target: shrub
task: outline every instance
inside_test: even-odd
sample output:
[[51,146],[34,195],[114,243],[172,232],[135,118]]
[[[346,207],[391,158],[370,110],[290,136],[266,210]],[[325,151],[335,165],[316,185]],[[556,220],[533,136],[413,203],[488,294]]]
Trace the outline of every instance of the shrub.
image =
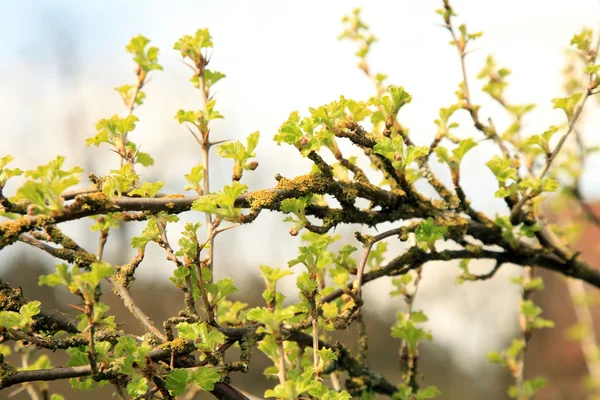
[[[249,370],[252,351],[260,350],[273,362],[264,372],[278,381],[263,395],[268,398],[371,399],[378,393],[397,399],[429,399],[441,395],[436,386],[418,387],[419,344],[433,336],[423,325],[428,316],[413,307],[424,266],[431,261],[460,261],[459,283],[490,279],[504,264],[522,265],[524,273],[513,281],[522,288],[521,333],[505,351],[489,353],[487,358],[511,371],[516,383],[507,390],[511,398],[527,399],[546,384],[542,378],[523,379],[526,346],[535,330],[554,326],[531,299],[532,292],[544,288],[534,269],[543,268],[569,277],[574,284],[600,287],[600,272],[581,259],[568,235],[548,223],[543,206],[548,192],[579,203],[585,215],[599,223],[579,193],[582,161],[595,149],[585,145],[577,126],[588,98],[598,92],[597,42],[589,29],[575,35],[571,42],[577,55],[567,73],[567,97],[552,99],[555,108],[564,110],[565,123],[525,137],[523,120],[534,104],[512,104],[505,94],[510,72],[490,56],[478,77],[485,82],[483,89],[513,121],[505,131],[498,131],[490,119],[481,118],[480,106],[472,102],[465,57],[480,34],[455,23],[457,16],[447,0],[438,13],[452,40],[464,75],[456,93],[456,101],[438,112],[436,138],[427,146],[416,145],[398,116],[413,97],[401,86],[388,83],[387,75],[373,72],[367,59],[375,38],[356,9],[344,19],[342,38],[356,43],[360,69],[373,83],[376,95],[367,100],[341,98],[302,113],[293,111],[273,139],[280,145],[292,146],[313,164],[311,172],[290,179],[277,174],[275,187],[250,191],[243,178],[258,168],[255,150],[262,135],[255,131],[243,141],[214,141],[211,136],[211,121],[222,118],[211,90],[226,74],[208,68],[214,41],[207,28],[182,37],[173,46],[193,72],[191,82],[200,92],[198,110],[178,110],[174,118],[187,128],[201,149],[204,161],[185,174],[187,194],[161,194],[164,183],[145,181],[138,171],[153,164],[153,159],[129,138],[138,121],[135,111],[143,105],[148,78],[160,72],[159,50],[140,34],[126,46],[136,65],[134,82],[116,88],[125,105],[125,115],[101,119],[86,144],[117,152],[121,163],[104,176],[89,175],[91,186],[80,188],[82,167],[64,168],[64,156],[26,172],[11,166],[12,156],[0,158],[0,250],[20,241],[61,260],[53,273],[39,277],[39,285],[64,286],[83,303],[76,318],[27,299],[21,291],[1,281],[0,352],[6,356],[14,348],[32,359],[27,368],[18,368],[0,358],[0,387],[69,378],[74,390],[89,390],[110,383],[134,398],[174,398],[198,386],[222,399],[246,399],[235,387],[235,373]],[[287,269],[259,266],[265,285],[263,306],[253,307],[227,297],[238,290],[232,278],[213,279],[215,237],[242,224],[259,223],[262,210],[281,212],[292,236],[301,235],[304,243],[288,266],[302,266],[300,275]],[[330,331],[347,329],[363,317],[362,286],[369,282],[390,277],[396,289],[390,295],[403,297],[407,305],[391,328],[391,337],[399,339],[402,380],[398,386],[365,365],[367,333],[360,329],[359,350],[353,353],[345,343],[329,343]],[[147,246],[159,245],[174,268],[170,282],[184,293],[184,305],[158,327],[129,293],[138,267],[143,262]],[[504,200],[508,213],[494,217],[474,209],[461,185],[461,163],[482,140],[492,141],[499,151],[485,164],[498,181],[495,196]],[[109,233],[125,223],[144,222],[144,231],[130,240],[137,254],[125,265],[112,265],[102,259]],[[121,329],[102,300],[100,285],[105,280],[147,332],[141,338]],[[61,230],[61,224],[86,218],[95,219],[91,229],[100,236],[98,249],[92,254]],[[231,183],[216,191],[209,183],[209,151],[214,146],[218,156],[233,161]],[[187,223],[178,243],[170,241],[167,228],[189,210],[205,214],[205,223]],[[277,285],[281,279],[295,279],[300,300],[286,306]],[[70,357],[67,367],[53,367],[45,354],[33,361],[36,348],[64,352]],[[332,248],[341,237],[332,231],[343,223],[356,225],[355,242]],[[463,137],[455,117],[467,112],[479,136]],[[495,260],[493,270],[483,275],[470,271],[470,260]],[[402,254],[388,254],[386,239],[397,239],[407,244]],[[451,183],[439,178],[431,169],[436,159],[450,172]],[[346,157],[339,145],[345,141],[360,150],[361,157]],[[223,354],[235,344],[242,350],[238,361],[226,362]],[[1,191],[9,179],[25,179],[11,196]],[[385,224],[392,227],[373,236],[365,230]],[[428,196],[414,184],[429,186],[436,195]],[[61,399],[44,385],[44,398]],[[597,355],[586,353],[588,364],[597,363]],[[440,241],[454,242],[455,246],[441,250]],[[322,378],[333,376],[331,388]],[[584,351],[598,351],[595,342]]]

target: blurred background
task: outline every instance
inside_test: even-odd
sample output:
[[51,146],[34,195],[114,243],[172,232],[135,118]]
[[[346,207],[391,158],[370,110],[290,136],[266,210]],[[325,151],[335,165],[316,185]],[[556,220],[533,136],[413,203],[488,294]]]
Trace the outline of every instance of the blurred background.
[[[454,93],[462,78],[456,49],[448,45],[450,38],[435,10],[442,5],[437,1],[319,2],[243,1],[40,1],[0,2],[0,85],[0,155],[14,155],[14,165],[26,170],[49,161],[59,154],[67,156],[66,168],[77,165],[100,176],[118,167],[118,156],[104,147],[87,149],[84,139],[95,135],[95,123],[114,114],[126,114],[121,99],[112,88],[134,82],[133,63],[124,48],[132,36],[142,33],[158,48],[164,71],[153,71],[145,104],[134,112],[141,119],[130,138],[155,158],[155,166],[137,170],[143,180],[165,182],[164,192],[181,193],[186,184],[183,175],[201,160],[200,150],[190,133],[173,118],[178,109],[198,109],[200,93],[189,84],[190,73],[172,46],[179,37],[208,26],[215,45],[210,67],[228,75],[213,88],[218,109],[226,118],[212,124],[212,139],[242,139],[258,129],[262,137],[257,149],[258,170],[244,175],[243,181],[253,190],[275,186],[274,174],[290,177],[309,172],[311,165],[289,146],[278,147],[271,139],[292,110],[303,112],[339,98],[368,99],[375,92],[370,82],[356,66],[355,45],[336,40],[342,30],[340,19],[360,5],[364,19],[379,40],[369,55],[372,71],[390,74],[388,83],[404,86],[414,99],[398,116],[417,144],[429,144],[435,134],[439,108],[455,103]],[[551,98],[563,96],[562,74],[571,37],[584,26],[595,28],[600,24],[600,4],[594,0],[575,0],[568,2],[454,0],[452,4],[469,31],[484,31],[483,37],[474,42],[467,63],[474,102],[482,105],[481,117],[491,117],[500,132],[511,122],[499,106],[478,90],[482,85],[476,78],[488,54],[493,53],[499,65],[512,69],[507,95],[512,104],[537,103],[537,109],[526,118],[525,134],[541,133],[551,125],[563,123],[564,113],[552,109]],[[485,360],[485,352],[503,349],[518,332],[518,288],[508,282],[522,270],[506,265],[492,281],[454,285],[459,270],[454,263],[428,263],[415,305],[429,316],[434,342],[422,344],[421,362],[424,384],[434,384],[442,390],[444,399],[505,399],[510,374]],[[241,291],[232,298],[261,306],[262,281],[258,276],[258,265],[284,267],[296,256],[300,238],[289,236],[281,214],[263,213],[255,223],[229,231],[216,238],[215,272],[218,277],[231,276]],[[545,376],[553,383],[538,396],[547,400],[584,398],[580,389],[585,367],[577,344],[565,342],[564,328],[575,321],[560,277],[546,277],[546,291],[537,297],[547,317],[558,323],[555,329],[536,332],[528,355],[527,376]],[[369,365],[395,382],[399,382],[397,350],[400,343],[388,335],[396,313],[405,309],[401,298],[389,299],[390,281],[385,280],[365,286],[366,320],[370,334]],[[0,278],[22,288],[26,296],[67,312],[73,299],[66,291],[37,287],[37,276],[51,270],[57,261],[20,243],[3,250],[0,259]],[[180,310],[183,298],[167,279],[173,269],[159,249],[150,245],[131,292],[145,311],[159,322]],[[491,215],[507,212],[503,201],[492,196],[498,184],[485,164],[497,150],[485,141],[465,158],[460,179],[474,208]],[[113,264],[124,263],[133,256],[128,240],[144,227],[134,224],[111,233],[104,257]],[[233,377],[239,387],[260,397],[265,389],[276,384],[261,377],[267,359],[256,350],[249,375]],[[593,202],[600,194],[598,157],[590,157],[584,171],[582,188],[585,199]],[[89,231],[90,221],[67,222],[63,228],[89,250],[97,247],[97,234]],[[230,182],[231,162],[215,157],[211,161],[211,184],[214,191]],[[581,126],[589,145],[599,144],[597,105],[590,102]],[[104,301],[112,307],[124,329],[142,332],[108,289]],[[52,383],[53,391],[61,391],[67,399],[110,397],[110,387],[98,393],[73,393],[64,383]],[[171,242],[176,244],[185,222],[203,220],[203,215],[188,212],[168,230]],[[460,113],[458,136],[481,138],[464,113]],[[363,227],[343,226],[335,231],[344,237],[336,245],[347,243],[360,247],[352,232]],[[293,276],[281,288],[293,300],[296,291]],[[446,182],[450,181],[449,172],[438,164],[433,170]],[[403,250],[402,244],[389,242],[390,259]],[[474,272],[487,272],[493,265],[483,262],[474,266]],[[352,344],[353,330],[335,336]],[[585,254],[597,259],[594,242],[589,243]],[[5,191],[11,195],[21,181],[13,179]],[[343,154],[360,152],[345,146]],[[592,230],[587,237],[600,234]]]

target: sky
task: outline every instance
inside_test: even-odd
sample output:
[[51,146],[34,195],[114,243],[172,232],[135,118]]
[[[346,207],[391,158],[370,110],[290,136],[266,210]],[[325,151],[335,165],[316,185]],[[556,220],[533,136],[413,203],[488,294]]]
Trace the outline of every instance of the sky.
[[[389,74],[389,83],[403,86],[414,98],[399,116],[417,144],[429,144],[435,133],[438,110],[455,102],[454,92],[462,77],[456,49],[448,45],[450,38],[436,12],[440,1],[214,1],[44,1],[12,2],[0,0],[0,81],[1,153],[15,156],[15,166],[28,169],[49,161],[56,154],[67,155],[67,166],[82,165],[99,175],[118,167],[118,157],[106,148],[85,148],[85,138],[95,135],[94,125],[99,119],[126,112],[113,87],[134,82],[133,65],[124,47],[131,37],[141,33],[151,39],[151,44],[160,48],[160,61],[165,71],[153,72],[145,104],[135,113],[141,120],[130,138],[155,158],[156,166],[139,171],[145,180],[164,180],[166,192],[181,192],[185,182],[183,177],[201,158],[192,136],[172,118],[178,110],[199,108],[198,92],[189,84],[190,73],[172,46],[179,37],[208,26],[216,44],[210,66],[228,76],[214,87],[217,107],[226,118],[214,124],[211,135],[215,139],[240,139],[257,130],[261,132],[261,141],[257,149],[258,171],[244,179],[251,190],[273,186],[276,172],[289,177],[308,172],[310,165],[289,146],[278,147],[271,139],[293,109],[302,112],[339,98],[367,99],[375,93],[370,83],[356,67],[353,44],[336,40],[342,30],[341,17],[361,5],[364,19],[379,39],[369,57],[372,70]],[[470,31],[484,31],[466,62],[475,104],[482,104],[481,117],[491,117],[500,131],[510,123],[499,107],[478,90],[482,85],[475,78],[488,54],[493,53],[499,65],[512,69],[507,97],[513,104],[536,103],[538,107],[525,122],[526,134],[543,133],[550,125],[564,123],[563,112],[552,109],[551,99],[563,96],[561,74],[571,37],[583,27],[597,27],[600,22],[600,2],[591,0],[555,1],[502,1],[456,0],[451,3]],[[426,271],[419,304],[431,316],[431,329],[445,332],[435,339],[454,347],[456,356],[470,360],[504,341],[503,328],[489,334],[490,321],[500,327],[516,323],[517,291],[505,282],[519,270],[509,268],[493,283],[446,289],[458,269],[437,264]],[[283,266],[296,255],[299,239],[285,236],[289,227],[282,224],[282,215],[265,214],[255,224],[228,232],[226,237],[217,241],[217,264],[242,264],[248,271],[261,264]],[[466,157],[461,181],[474,207],[491,214],[507,212],[502,201],[491,198],[497,184],[485,164],[497,151],[487,142]],[[600,162],[591,157],[583,177],[583,194],[592,200],[600,196],[600,186],[596,184]],[[599,144],[597,106],[592,102],[581,129],[589,143]],[[231,163],[213,158],[212,181],[215,189],[227,184],[231,173]],[[464,114],[459,117],[459,136],[482,139]],[[142,276],[171,274],[163,262],[143,267]],[[197,217],[188,215],[172,229],[175,238],[186,221]],[[372,289],[365,292],[376,305],[384,302]],[[435,171],[448,182],[449,172],[439,166]],[[337,230],[351,240],[354,227]],[[19,246],[13,246],[4,262],[17,254]],[[448,326],[470,326],[466,334]],[[514,293],[513,302],[504,300],[504,293]],[[77,233],[80,226],[72,224],[65,228]],[[97,239],[91,236],[85,242],[91,246]]]

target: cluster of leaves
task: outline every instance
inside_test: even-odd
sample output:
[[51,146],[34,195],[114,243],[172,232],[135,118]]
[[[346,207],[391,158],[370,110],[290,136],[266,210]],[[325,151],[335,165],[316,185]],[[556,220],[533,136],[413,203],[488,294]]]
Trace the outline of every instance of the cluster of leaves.
[[[339,155],[339,150],[335,140],[335,135],[348,129],[348,124],[361,122],[370,116],[370,121],[375,127],[394,121],[400,109],[411,100],[411,96],[400,86],[390,86],[386,94],[381,97],[374,97],[365,102],[350,100],[340,96],[340,100],[315,108],[310,108],[310,117],[301,118],[297,111],[292,112],[287,121],[283,123],[274,139],[278,144],[285,143],[292,145],[298,148],[303,156],[307,156],[312,151],[318,152],[323,146],[328,148],[335,156]],[[405,156],[417,159],[423,150],[417,150],[410,146],[405,150],[401,148],[399,153],[394,146],[392,154],[392,160],[397,153],[399,157]],[[390,145],[385,145],[382,151],[386,151]],[[405,161],[406,165],[411,164]],[[381,139],[390,139],[385,137]]]
[[[527,341],[531,336],[534,329],[553,328],[555,323],[541,317],[542,309],[530,300],[528,295],[521,301],[520,308],[520,313],[524,320],[523,333],[524,337],[514,339],[506,350],[501,352],[488,352],[487,357],[491,362],[502,366],[516,376],[522,373],[522,359],[524,358]],[[510,398],[529,399],[533,397],[536,392],[546,386],[546,380],[538,377],[531,379],[526,379],[519,385],[511,385],[508,390],[508,394]],[[542,277],[536,277],[532,279],[526,279],[522,276],[511,279],[513,283],[521,287],[523,293],[529,294],[535,291],[543,290],[544,287]]]
[[151,166],[155,162],[149,154],[139,151],[138,147],[132,142],[127,140],[127,135],[134,130],[139,119],[132,114],[122,118],[115,114],[111,118],[104,118],[99,121],[96,126],[97,134],[92,138],[88,138],[86,142],[88,146],[93,145],[97,147],[102,143],[106,143],[112,146],[116,152],[124,158],[134,160],[134,163],[144,166]]
[[254,151],[258,143],[260,135],[259,132],[254,132],[247,137],[247,144],[245,147],[239,140],[232,143],[226,143],[218,147],[218,155],[224,158],[230,158],[234,160],[232,180],[238,182],[241,178],[244,170],[254,170],[258,167],[258,162],[248,162],[249,159],[255,157],[256,155]]
[[[62,170],[65,158],[61,156],[57,156],[56,158],[45,165],[37,167],[35,170],[24,171],[24,175],[28,180],[24,182],[22,186],[17,189],[16,196],[10,200],[17,201],[22,201],[28,205],[28,214],[46,214],[55,215],[61,212],[63,205],[62,193],[67,189],[76,185],[80,182],[79,174],[83,172],[83,169],[79,167],[74,167],[69,170]],[[20,175],[21,171],[18,169],[11,170],[2,168],[2,175],[4,175],[4,181],[10,177]],[[3,166],[12,159],[9,156],[2,159]]]

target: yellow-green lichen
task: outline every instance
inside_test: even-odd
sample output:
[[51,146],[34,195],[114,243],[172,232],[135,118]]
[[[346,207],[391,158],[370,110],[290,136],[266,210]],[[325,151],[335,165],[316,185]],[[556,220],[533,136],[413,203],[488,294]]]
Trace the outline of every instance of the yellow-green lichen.
[[255,192],[248,196],[247,200],[250,205],[250,209],[260,209],[269,207],[277,198],[277,193],[269,189],[267,190],[262,190]]
[[299,176],[291,180],[283,177],[280,179],[277,185],[277,189],[287,190],[297,192],[304,194],[319,194],[326,193],[329,186],[333,181],[327,178],[322,174],[309,174]]
[[181,354],[186,353],[188,342],[186,339],[182,338],[177,338],[169,342],[165,343],[160,346],[160,349],[173,352],[175,354]]

